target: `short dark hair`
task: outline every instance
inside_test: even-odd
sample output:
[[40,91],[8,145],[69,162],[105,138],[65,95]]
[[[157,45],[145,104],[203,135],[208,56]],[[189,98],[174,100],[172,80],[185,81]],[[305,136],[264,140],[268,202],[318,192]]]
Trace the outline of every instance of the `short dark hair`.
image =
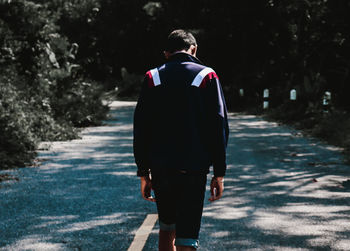
[[185,49],[186,50],[188,50],[192,44],[193,45],[196,46],[197,44],[195,37],[189,32],[181,29],[177,29],[177,30],[172,31],[169,35],[166,42],[166,46],[165,50],[171,53]]

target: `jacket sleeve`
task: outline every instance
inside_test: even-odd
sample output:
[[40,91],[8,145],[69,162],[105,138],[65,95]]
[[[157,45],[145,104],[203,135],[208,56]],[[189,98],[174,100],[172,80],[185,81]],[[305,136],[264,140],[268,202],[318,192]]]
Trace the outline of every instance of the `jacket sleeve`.
[[142,87],[136,107],[134,113],[133,143],[134,156],[137,167],[137,176],[141,177],[142,176],[148,176],[150,172],[150,167],[148,163],[148,155],[147,150],[149,130],[148,131],[149,125],[148,126],[149,116],[149,109],[150,111],[149,104],[150,106],[149,87],[147,86],[148,80],[146,76],[143,82]]
[[227,115],[227,110],[225,101],[221,85],[218,78],[212,78],[207,86],[206,90],[207,116],[209,144],[209,148],[211,152],[213,166],[214,176],[217,177],[224,176],[226,172],[227,165],[226,164],[226,148],[228,143],[229,129]]

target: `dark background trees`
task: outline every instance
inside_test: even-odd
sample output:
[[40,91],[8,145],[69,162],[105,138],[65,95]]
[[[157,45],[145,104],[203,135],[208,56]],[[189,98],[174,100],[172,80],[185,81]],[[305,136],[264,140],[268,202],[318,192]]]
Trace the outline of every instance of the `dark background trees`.
[[[1,154],[6,155],[18,151],[30,153],[35,147],[35,142],[42,140],[71,138],[76,136],[75,127],[97,124],[105,117],[106,109],[102,104],[102,91],[110,91],[118,88],[118,98],[136,99],[143,76],[147,70],[164,62],[162,53],[165,38],[170,31],[177,28],[188,29],[196,35],[199,46],[198,57],[216,70],[220,78],[231,110],[261,110],[263,88],[268,88],[270,92],[270,105],[276,109],[277,118],[300,120],[313,116],[322,116],[322,98],[326,90],[332,93],[331,109],[338,111],[337,117],[347,117],[350,110],[349,94],[349,63],[350,3],[346,0],[331,1],[327,0],[258,0],[217,1],[201,0],[185,1],[109,0],[0,0],[0,101]],[[297,101],[291,106],[288,93],[292,88],[297,90]],[[6,151],[4,145],[15,144],[13,149]],[[238,90],[244,88],[245,97],[239,97]]]
[[[250,1],[243,0],[233,1],[149,1],[141,0],[135,1],[92,0],[88,1],[62,1],[52,1],[51,8],[61,9],[58,22],[62,32],[72,42],[79,43],[78,61],[90,77],[99,81],[110,88],[123,84],[121,69],[125,67],[130,74],[143,75],[146,70],[163,62],[162,54],[164,39],[169,32],[177,27],[191,30],[197,36],[199,45],[199,57],[206,63],[213,66],[219,74],[226,91],[229,103],[235,108],[235,101],[233,97],[237,94],[239,88],[244,88],[252,104],[261,96],[263,88],[271,88],[273,105],[279,105],[288,99],[289,90],[293,88],[297,89],[300,103],[318,103],[325,90],[332,91],[334,104],[348,110],[349,106],[345,90],[349,89],[346,84],[348,80],[349,52],[349,18],[347,14],[350,8],[348,1],[306,0],[280,1],[276,0]],[[136,94],[131,91],[126,96]]]

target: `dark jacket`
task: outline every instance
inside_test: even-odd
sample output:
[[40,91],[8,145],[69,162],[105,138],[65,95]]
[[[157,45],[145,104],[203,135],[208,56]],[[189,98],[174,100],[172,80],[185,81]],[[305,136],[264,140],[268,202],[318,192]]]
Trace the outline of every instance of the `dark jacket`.
[[176,53],[163,65],[147,72],[143,84],[139,99],[134,114],[134,156],[138,168],[137,176],[145,176],[152,172],[161,172],[184,171],[191,173],[208,173],[212,164],[215,176],[224,176],[226,169],[226,149],[229,133],[226,106],[220,82],[215,72],[210,68],[203,65],[197,58],[185,53]]

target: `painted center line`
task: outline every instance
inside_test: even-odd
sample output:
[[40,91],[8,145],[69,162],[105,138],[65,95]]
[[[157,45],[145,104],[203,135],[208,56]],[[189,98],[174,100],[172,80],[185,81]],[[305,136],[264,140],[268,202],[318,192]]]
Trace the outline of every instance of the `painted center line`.
[[146,218],[143,223],[137,231],[136,231],[134,239],[129,248],[128,251],[142,251],[143,247],[144,247],[149,235],[151,232],[158,218],[158,215],[156,214],[148,214],[146,217]]

